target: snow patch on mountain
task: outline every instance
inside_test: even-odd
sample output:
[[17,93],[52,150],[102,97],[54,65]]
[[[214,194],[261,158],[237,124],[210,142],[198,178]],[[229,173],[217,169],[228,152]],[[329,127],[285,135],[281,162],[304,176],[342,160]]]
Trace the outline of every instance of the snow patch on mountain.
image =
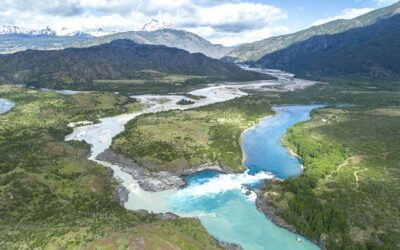
[[155,19],[152,19],[149,23],[145,24],[143,28],[142,27],[142,31],[152,32],[153,31],[167,29],[176,29],[173,25],[169,23],[161,22]]
[[48,27],[41,29],[28,29],[16,26],[10,25],[4,25],[0,27],[0,35],[17,35],[40,36],[69,36],[92,37],[97,37],[111,34],[116,32],[107,32],[100,28],[96,30],[89,30],[85,28],[75,29],[68,28],[64,27],[59,29],[55,29]]

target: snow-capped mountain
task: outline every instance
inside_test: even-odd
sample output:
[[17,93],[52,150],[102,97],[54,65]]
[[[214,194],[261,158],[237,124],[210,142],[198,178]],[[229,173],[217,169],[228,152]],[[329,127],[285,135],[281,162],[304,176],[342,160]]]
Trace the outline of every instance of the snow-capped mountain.
[[0,34],[24,34],[28,31],[17,26],[7,25],[2,25],[4,26],[0,26]]
[[158,30],[169,29],[176,29],[173,24],[162,22],[157,21],[159,20],[153,19],[149,22],[150,23],[145,24],[141,31],[145,31],[150,32]]
[[47,26],[46,28],[38,30],[32,30],[28,32],[28,35],[37,36],[54,36],[56,35],[56,31]]
[[96,30],[89,30],[85,28],[76,29],[72,29],[64,27],[55,31],[57,36],[81,36],[94,37],[98,37],[115,33],[116,32],[107,32],[100,28]]
[[107,32],[100,28],[96,30],[89,30],[85,28],[75,29],[68,28],[64,27],[59,29],[55,29],[48,27],[41,29],[28,29],[16,26],[10,25],[4,25],[0,27],[0,35],[16,35],[39,36],[69,36],[73,37],[77,36],[82,37],[97,37],[111,34],[116,32]]

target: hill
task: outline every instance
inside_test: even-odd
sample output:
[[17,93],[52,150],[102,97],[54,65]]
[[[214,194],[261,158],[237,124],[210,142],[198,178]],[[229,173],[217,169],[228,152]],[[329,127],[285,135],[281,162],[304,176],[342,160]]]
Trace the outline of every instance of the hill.
[[184,50],[162,46],[138,44],[130,40],[116,40],[110,43],[86,48],[71,48],[63,50],[40,51],[30,50],[0,57],[0,81],[14,83],[32,85],[37,87],[54,88],[86,89],[90,90],[96,89],[100,83],[102,90],[111,84],[125,87],[133,85],[144,85],[147,81],[157,81],[165,85],[169,83],[173,84],[177,83],[181,85],[185,83],[201,83],[213,81],[234,80],[249,80],[266,78],[267,76],[243,70],[234,64],[225,62],[207,57],[200,53],[192,54]]
[[117,39],[129,39],[134,41],[137,43],[155,45],[163,45],[183,49],[192,53],[202,53],[207,56],[214,58],[220,58],[224,56],[233,49],[231,48],[220,45],[213,44],[201,37],[193,33],[182,30],[170,29],[158,29],[160,30],[148,31],[132,31],[112,34],[78,42],[72,45],[78,47],[87,47],[110,42]]
[[285,49],[266,55],[256,63],[268,68],[277,68],[282,69],[305,76],[316,78],[323,78],[330,77],[341,78],[346,77],[386,80],[396,80],[400,78],[400,43],[400,15],[395,15],[365,27],[353,29],[339,34],[331,35],[317,36],[302,42],[297,43]]
[[226,55],[230,58],[235,58],[239,61],[258,60],[265,55],[288,47],[298,42],[304,41],[312,37],[320,35],[337,34],[351,29],[368,26],[386,17],[389,17],[400,12],[400,2],[399,2],[387,7],[375,10],[366,14],[350,20],[340,19],[324,24],[316,26],[291,34],[269,38],[259,41],[241,45]]

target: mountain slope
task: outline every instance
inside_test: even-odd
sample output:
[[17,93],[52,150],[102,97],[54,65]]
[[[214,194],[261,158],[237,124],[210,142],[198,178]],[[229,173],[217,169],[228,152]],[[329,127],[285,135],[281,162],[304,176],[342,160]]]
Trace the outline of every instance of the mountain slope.
[[286,48],[295,43],[304,41],[314,36],[340,33],[355,28],[364,27],[373,23],[385,17],[389,17],[400,12],[400,2],[399,2],[387,7],[375,10],[366,14],[350,20],[341,19],[317,26],[314,26],[308,29],[291,34],[269,38],[259,41],[242,45],[226,55],[229,57],[237,58],[238,61],[257,60],[267,54]]
[[331,35],[317,36],[305,41],[297,43],[285,49],[267,55],[256,62],[266,68],[277,68],[303,75],[308,75],[312,77],[333,77],[337,78],[346,77],[351,77],[386,80],[395,80],[400,79],[400,15],[398,14],[365,27],[353,29],[339,34]]
[[126,80],[143,79],[145,75],[153,75],[170,74],[188,76],[195,76],[220,80],[248,80],[265,78],[265,76],[242,70],[237,65],[209,58],[200,53],[192,54],[184,50],[162,46],[137,44],[130,40],[116,40],[110,43],[88,48],[73,48],[55,51],[38,51],[30,50],[0,57],[0,81],[27,84],[43,87],[66,88],[78,88],[86,85],[89,89],[91,84],[99,80]]
[[129,39],[138,43],[156,45],[163,45],[183,49],[192,53],[202,53],[207,56],[214,58],[220,58],[224,56],[233,49],[231,48],[220,45],[213,44],[201,37],[193,33],[182,30],[170,29],[159,29],[151,31],[134,31],[118,33],[96,38],[74,44],[77,47],[87,47],[110,42],[117,39]]

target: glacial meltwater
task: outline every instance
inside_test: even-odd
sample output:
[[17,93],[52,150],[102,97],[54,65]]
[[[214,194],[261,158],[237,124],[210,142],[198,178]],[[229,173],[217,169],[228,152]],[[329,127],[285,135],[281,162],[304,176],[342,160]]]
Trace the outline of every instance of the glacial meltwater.
[[[309,119],[311,110],[321,107],[316,105],[281,106],[275,108],[277,114],[261,121],[257,126],[246,131],[242,136],[244,153],[246,157],[245,164],[249,171],[238,174],[225,174],[208,171],[185,177],[188,185],[182,189],[174,189],[157,192],[149,192],[142,189],[137,181],[129,174],[125,172],[118,166],[107,162],[96,160],[97,155],[110,147],[113,137],[123,131],[126,123],[138,115],[160,111],[198,107],[222,101],[226,101],[246,94],[238,89],[243,86],[225,86],[211,87],[191,92],[193,94],[207,97],[187,107],[175,105],[180,96],[135,96],[149,107],[137,113],[122,115],[100,119],[100,123],[75,128],[73,133],[67,136],[65,140],[84,140],[92,146],[92,155],[88,158],[114,170],[114,175],[129,192],[129,197],[125,205],[126,209],[136,210],[143,209],[157,213],[166,212],[172,212],[184,217],[197,217],[210,234],[222,241],[241,245],[245,249],[253,250],[260,249],[318,249],[317,245],[298,235],[276,225],[257,209],[255,204],[256,194],[247,188],[256,187],[265,180],[276,178],[285,178],[299,175],[302,170],[298,159],[289,153],[279,142],[287,129],[297,123]],[[159,98],[171,100],[167,102],[156,102]]]

